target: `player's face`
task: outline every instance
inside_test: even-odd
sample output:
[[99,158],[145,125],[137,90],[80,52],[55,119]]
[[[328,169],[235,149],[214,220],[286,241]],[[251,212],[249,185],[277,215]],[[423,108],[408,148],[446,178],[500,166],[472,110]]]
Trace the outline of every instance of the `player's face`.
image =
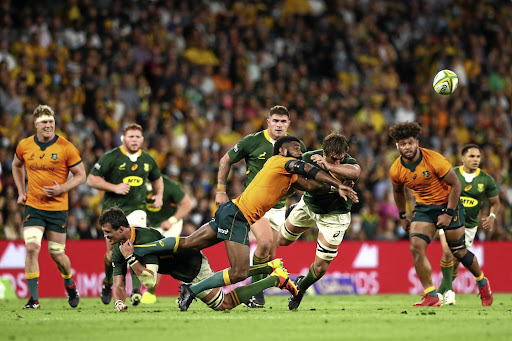
[[269,134],[271,138],[275,140],[280,137],[285,136],[288,128],[291,122],[287,115],[278,115],[274,114],[274,115],[267,119],[268,129]]
[[124,228],[122,227],[116,230],[111,227],[113,226],[109,223],[105,223],[107,224],[102,225],[102,230],[104,234],[104,237],[109,240],[109,241],[112,245],[119,242],[125,242],[125,237],[124,239],[123,234]]
[[474,172],[479,167],[481,160],[481,154],[479,149],[477,148],[470,148],[462,158],[462,160],[463,166],[466,171]]
[[125,134],[124,133],[123,145],[125,149],[131,153],[136,153],[141,147],[143,143],[144,139],[144,138],[141,131],[137,129],[133,129],[131,130],[127,130]]
[[413,137],[410,137],[406,139],[402,139],[397,142],[397,146],[399,151],[402,156],[403,157],[408,160],[413,160],[418,155],[419,145],[419,140]]
[[338,165],[342,163],[345,157],[345,153],[339,153],[341,154],[324,155],[325,160],[329,163],[332,164]]
[[35,123],[36,130],[38,138],[42,139],[47,141],[52,139],[55,135],[55,121],[52,117],[52,119],[46,119]]
[[301,159],[302,158],[302,154],[300,142],[293,141],[283,145],[280,150],[283,151],[281,155],[289,157],[293,157],[297,159]]

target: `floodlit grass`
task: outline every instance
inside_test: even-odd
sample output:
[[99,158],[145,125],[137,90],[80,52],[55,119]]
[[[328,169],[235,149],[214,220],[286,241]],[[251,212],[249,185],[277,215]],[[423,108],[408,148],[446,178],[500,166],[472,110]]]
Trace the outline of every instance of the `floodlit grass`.
[[305,296],[298,311],[288,311],[286,296],[267,297],[267,309],[249,309],[242,305],[231,311],[219,312],[210,310],[201,302],[193,302],[188,312],[179,312],[175,298],[160,297],[156,304],[131,307],[126,312],[116,313],[112,305],[104,306],[98,298],[82,298],[79,307],[75,309],[70,308],[65,299],[41,299],[41,309],[37,311],[21,309],[27,300],[0,301],[0,340],[52,340],[138,340],[142,341],[165,340],[173,341],[220,340],[308,340],[313,341],[336,340],[485,340],[510,340],[512,333],[512,294],[495,294],[493,307],[482,307],[477,295],[457,295],[457,305],[434,308],[416,308],[411,305],[421,297],[410,295],[343,296]]

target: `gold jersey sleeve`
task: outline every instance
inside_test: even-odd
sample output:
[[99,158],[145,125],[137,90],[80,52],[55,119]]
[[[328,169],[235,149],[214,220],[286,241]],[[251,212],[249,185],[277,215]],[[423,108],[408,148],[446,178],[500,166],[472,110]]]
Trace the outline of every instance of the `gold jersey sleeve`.
[[64,193],[57,197],[48,198],[42,189],[46,186],[54,186],[54,179],[59,185],[64,183],[68,180],[69,169],[75,166],[81,162],[81,158],[79,152],[74,145],[62,137],[58,137],[56,141],[43,149],[35,140],[34,135],[21,141],[16,148],[16,154],[18,158],[24,162],[28,178],[27,205],[37,209],[49,211],[61,211],[68,210],[68,193]]
[[420,162],[412,168],[408,165],[403,164],[400,157],[394,162],[390,169],[390,176],[391,180],[394,185],[403,185],[411,189],[413,193],[417,203],[428,205],[439,205],[447,203],[451,187],[442,180],[451,168],[451,164],[439,153],[427,149],[421,148]]
[[260,219],[268,211],[287,193],[290,188],[291,184],[298,180],[298,175],[290,173],[285,169],[285,164],[289,161],[297,159],[278,155],[268,159],[262,168],[241,195],[233,201],[240,209],[250,224],[252,224]]

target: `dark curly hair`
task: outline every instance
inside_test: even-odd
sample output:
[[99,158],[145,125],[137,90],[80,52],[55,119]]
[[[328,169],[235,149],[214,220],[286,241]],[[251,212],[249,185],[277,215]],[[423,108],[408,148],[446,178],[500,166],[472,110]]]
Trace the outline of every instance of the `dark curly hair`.
[[402,139],[406,139],[410,137],[418,138],[422,131],[421,126],[416,122],[402,122],[394,125],[389,128],[389,134],[396,142]]

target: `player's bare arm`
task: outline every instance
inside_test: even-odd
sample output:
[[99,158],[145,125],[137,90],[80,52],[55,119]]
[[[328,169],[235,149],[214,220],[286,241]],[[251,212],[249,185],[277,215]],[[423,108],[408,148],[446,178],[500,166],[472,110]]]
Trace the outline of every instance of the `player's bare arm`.
[[125,281],[125,276],[121,275],[116,275],[113,279],[113,297],[115,304],[115,309],[118,313],[119,312],[127,310],[128,306],[124,303],[126,298]]
[[329,163],[323,156],[316,154],[311,156],[311,160],[324,169],[333,173],[336,177],[340,178],[353,180],[358,178],[361,172],[360,166],[356,164],[335,164]]
[[493,231],[492,230],[494,226],[495,218],[496,215],[499,211],[501,205],[500,201],[499,196],[489,197],[488,199],[491,205],[490,210],[490,215],[481,219],[483,223],[482,226],[485,230]]
[[397,208],[400,213],[400,223],[403,229],[409,234],[409,230],[411,222],[405,215],[406,209],[406,202],[405,189],[404,185],[397,185],[393,184],[393,194],[394,198]]
[[54,184],[53,186],[44,186],[43,189],[44,193],[49,197],[54,197],[59,196],[67,192],[85,182],[86,177],[86,173],[84,164],[82,162],[69,169],[73,176],[69,180],[62,184],[60,184],[56,181],[52,180]]
[[163,201],[163,197],[164,185],[162,176],[159,177],[159,178],[151,183],[155,194],[153,195],[152,200],[154,200],[153,204],[151,206],[154,208],[158,208],[162,207]]
[[[459,180],[452,167],[442,180],[445,183],[451,187],[447,205],[447,210],[455,210],[457,207],[459,202],[461,191],[461,185]],[[449,214],[449,212],[447,212],[439,216],[438,219],[437,226],[441,228],[446,227],[450,224],[453,214]]]
[[24,162],[18,158],[16,153],[13,158],[12,167],[12,172],[16,187],[17,187],[18,195],[17,203],[23,205],[24,205],[27,199],[25,188],[25,175]]
[[[355,202],[358,202],[357,193],[350,187],[342,184],[339,180],[335,179],[328,174],[320,170],[314,166],[301,160],[294,160],[286,163],[285,168],[291,173],[300,175],[306,178],[305,180],[311,180],[313,181],[304,182],[301,180],[303,186],[310,189],[302,189],[308,191],[322,191],[329,192],[333,185],[338,191],[339,195],[346,200],[349,199]],[[319,182],[324,184],[324,185],[329,187],[329,190],[318,183]],[[301,186],[300,184],[296,186]]]
[[226,189],[227,176],[228,176],[232,163],[231,159],[227,153],[220,159],[217,180],[217,191],[215,201],[216,205],[219,205],[229,200],[229,197],[227,196]]
[[87,175],[87,185],[96,189],[115,193],[121,195],[126,195],[130,190],[130,184],[126,183],[113,184],[107,181],[102,177],[91,174]]

